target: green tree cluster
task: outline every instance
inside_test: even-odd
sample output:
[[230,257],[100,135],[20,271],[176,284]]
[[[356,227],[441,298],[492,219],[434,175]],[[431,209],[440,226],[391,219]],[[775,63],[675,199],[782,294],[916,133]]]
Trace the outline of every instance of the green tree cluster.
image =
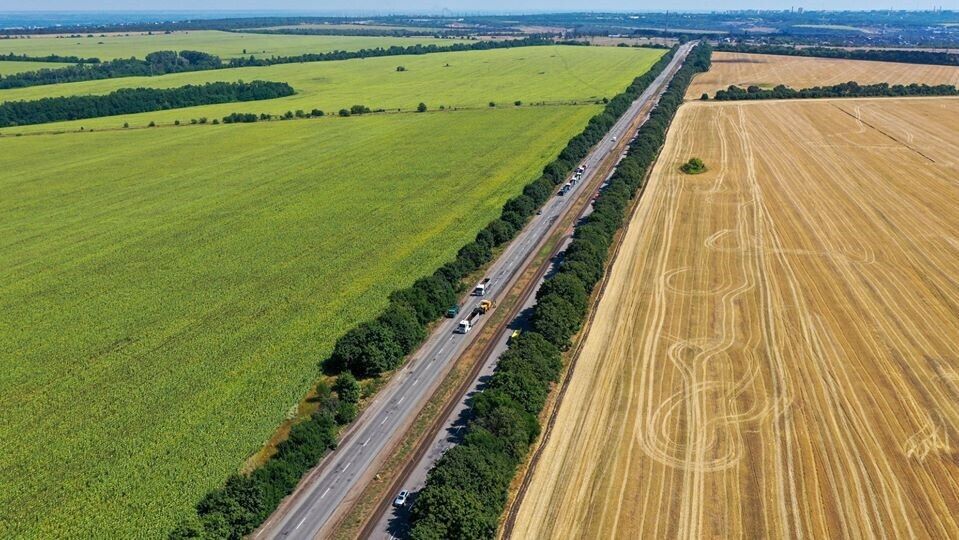
[[764,90],[756,86],[750,86],[745,89],[737,86],[730,86],[725,90],[717,91],[714,99],[720,101],[782,99],[807,99],[830,98],[859,97],[891,97],[914,96],[954,96],[959,95],[959,90],[956,86],[947,84],[931,85],[913,83],[908,85],[881,83],[865,85],[861,85],[854,81],[828,86],[820,86],[796,90],[780,84],[771,90]]
[[81,64],[93,64],[100,63],[100,59],[96,58],[83,58],[75,56],[65,56],[53,54],[42,56],[30,56],[23,54],[7,53],[9,54],[0,54],[0,61],[41,62]]
[[35,71],[18,73],[0,78],[0,89],[4,89],[112,78],[142,76],[153,76],[173,73],[213,69],[225,67],[219,57],[198,51],[158,51],[147,54],[143,60],[134,58],[85,63],[54,69],[43,69]]
[[338,378],[335,387],[338,395],[332,395],[329,387],[321,383],[317,388],[318,409],[305,421],[293,426],[287,439],[278,445],[276,453],[265,464],[248,475],[236,474],[231,476],[222,487],[207,494],[196,506],[196,513],[182,520],[169,535],[170,540],[193,539],[240,539],[251,532],[269,516],[283,498],[291,492],[305,472],[317,464],[328,451],[336,446],[336,435],[340,425],[352,421],[356,413],[355,401],[350,401],[350,392],[356,382]]
[[286,83],[255,81],[249,83],[239,82],[217,82],[166,89],[143,88],[121,89],[105,95],[85,95],[46,98],[30,101],[9,101],[0,103],[0,127],[25,125],[163,110],[212,104],[270,99],[292,95],[295,91]]
[[683,173],[694,175],[699,174],[705,172],[707,168],[703,161],[699,158],[693,157],[680,167]]
[[718,44],[716,51],[745,53],[752,54],[764,54],[858,60],[895,62],[902,63],[959,66],[959,55],[945,52],[899,49],[846,49],[830,47],[806,47],[800,48],[792,46],[780,45]]

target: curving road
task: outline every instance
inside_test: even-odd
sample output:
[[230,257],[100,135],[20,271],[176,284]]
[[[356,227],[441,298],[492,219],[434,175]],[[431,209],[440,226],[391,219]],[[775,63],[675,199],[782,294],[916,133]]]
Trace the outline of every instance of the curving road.
[[[337,448],[306,476],[297,488],[252,536],[258,539],[310,539],[327,535],[340,511],[348,506],[388,456],[394,444],[405,432],[461,353],[480,332],[488,317],[482,315],[476,328],[466,335],[453,333],[459,318],[445,319],[438,324],[425,343],[379,392],[377,397],[353,424]],[[684,45],[677,53],[669,67],[631,106],[602,141],[598,143],[583,162],[587,167],[586,176],[565,196],[554,196],[510,244],[492,265],[487,274],[490,279],[487,297],[497,302],[512,288],[517,277],[531,264],[544,241],[555,232],[561,217],[568,212],[577,198],[592,196],[584,187],[593,183],[591,176],[599,164],[612,154],[620,152],[621,143],[640,114],[649,114],[644,106],[661,92],[692,46]],[[469,313],[482,298],[469,296],[461,304],[463,314]]]

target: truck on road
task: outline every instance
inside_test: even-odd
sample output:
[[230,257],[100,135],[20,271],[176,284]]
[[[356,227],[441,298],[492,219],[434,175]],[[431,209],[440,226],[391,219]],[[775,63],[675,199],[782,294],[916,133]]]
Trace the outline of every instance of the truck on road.
[[460,321],[454,333],[465,334],[470,332],[475,325],[477,321],[477,319],[482,313],[479,308],[474,308],[473,310],[467,318]]
[[487,290],[490,280],[490,278],[486,278],[477,285],[474,289],[472,293],[473,296],[483,296],[486,294]]
[[495,305],[494,300],[485,299],[480,302],[478,309],[480,310],[481,314],[485,314],[491,310],[492,310]]

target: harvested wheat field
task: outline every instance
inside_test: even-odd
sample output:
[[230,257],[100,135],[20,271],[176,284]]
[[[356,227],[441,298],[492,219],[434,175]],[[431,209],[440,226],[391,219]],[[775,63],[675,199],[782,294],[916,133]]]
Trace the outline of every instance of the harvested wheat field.
[[931,85],[942,84],[959,85],[959,67],[853,60],[719,52],[714,52],[712,59],[712,66],[709,71],[698,75],[689,87],[686,99],[697,99],[704,93],[714,96],[715,92],[736,85],[744,88],[753,85],[768,88],[781,84],[798,89],[855,81],[861,84],[874,84],[884,82],[895,84],[923,83]]
[[[513,538],[959,538],[959,151],[959,100],[939,98],[688,104],[681,108],[653,177],[628,230],[548,441],[519,508]],[[692,156],[702,157],[710,171],[696,176],[682,175],[678,166]]]

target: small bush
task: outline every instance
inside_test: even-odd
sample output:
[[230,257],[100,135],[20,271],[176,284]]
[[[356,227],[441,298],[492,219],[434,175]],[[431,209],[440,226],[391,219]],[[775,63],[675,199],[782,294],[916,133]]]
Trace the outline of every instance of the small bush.
[[684,173],[693,175],[702,173],[707,171],[707,168],[701,159],[694,157],[680,167]]

